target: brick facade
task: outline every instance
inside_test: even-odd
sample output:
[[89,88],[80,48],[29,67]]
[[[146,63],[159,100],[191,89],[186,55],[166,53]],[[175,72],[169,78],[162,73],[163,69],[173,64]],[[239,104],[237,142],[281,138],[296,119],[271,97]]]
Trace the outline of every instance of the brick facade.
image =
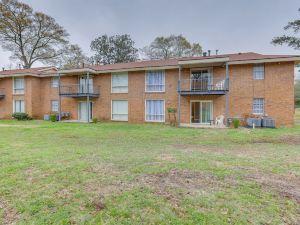
[[[253,64],[229,65],[229,117],[241,117],[244,113],[251,114],[253,98],[265,98],[265,114],[275,118],[277,126],[293,126],[294,104],[294,62],[275,62],[273,63],[265,63],[265,79],[261,80],[254,80],[252,74],[253,68]],[[168,123],[168,117],[167,108],[171,107],[178,108],[178,99],[177,84],[179,76],[179,69],[165,69],[165,92],[161,93],[145,93],[145,70],[133,71],[128,71],[128,93],[117,94],[111,92],[111,73],[92,74],[94,86],[100,86],[100,96],[91,98],[93,105],[93,116],[100,120],[107,121],[111,120],[111,100],[128,100],[128,123],[141,123],[145,122],[145,100],[160,99],[165,100],[165,118]],[[0,88],[5,88],[5,98],[0,101],[0,119],[10,118],[13,111],[13,101],[19,99],[25,100],[25,111],[34,118],[38,119],[42,119],[44,115],[51,113],[51,100],[59,100],[58,88],[51,87],[51,77],[25,76],[25,91],[24,95],[13,95],[13,77],[0,78]],[[181,96],[181,123],[190,123],[191,119],[191,101],[196,100],[211,100],[213,103],[213,118],[221,114],[225,115],[225,95],[207,95],[205,96],[193,96],[187,97]],[[71,119],[78,120],[79,101],[86,101],[86,98],[76,98],[61,96],[61,112],[71,112]],[[78,84],[79,80],[79,75],[68,74],[61,76],[61,85]],[[225,78],[225,66],[213,66],[213,78]],[[191,68],[183,68],[181,75],[181,79],[190,79]]]

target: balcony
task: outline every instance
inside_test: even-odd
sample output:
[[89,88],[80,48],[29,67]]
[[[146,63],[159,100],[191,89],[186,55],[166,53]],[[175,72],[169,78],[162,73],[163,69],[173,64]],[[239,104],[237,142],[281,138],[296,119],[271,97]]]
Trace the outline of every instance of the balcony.
[[4,88],[0,88],[0,100],[4,98],[5,98],[5,89]]
[[225,95],[226,93],[229,89],[229,82],[225,78],[221,79],[207,78],[201,78],[197,79],[189,79],[179,80],[178,83],[178,91],[181,96],[210,95]]
[[60,88],[60,93],[58,93],[62,96],[73,97],[99,97],[100,93],[100,89],[99,86],[89,85],[71,84],[73,85],[61,85]]

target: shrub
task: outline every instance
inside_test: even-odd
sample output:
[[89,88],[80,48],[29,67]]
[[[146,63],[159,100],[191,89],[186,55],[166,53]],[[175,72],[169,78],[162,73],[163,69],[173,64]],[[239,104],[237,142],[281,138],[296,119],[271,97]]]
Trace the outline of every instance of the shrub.
[[240,125],[240,120],[238,119],[233,119],[233,124],[234,128],[236,128],[237,129]]
[[177,122],[176,121],[176,115],[177,109],[175,108],[167,108],[168,113],[169,117],[169,121],[171,126],[176,126]]
[[168,113],[176,113],[177,111],[177,109],[175,108],[169,108],[167,109]]
[[92,123],[97,123],[98,121],[98,119],[94,117],[93,119],[92,117]]
[[52,122],[56,122],[57,121],[56,116],[56,114],[50,114],[50,121]]
[[12,116],[14,119],[21,120],[31,120],[32,119],[31,116],[30,118],[28,114],[24,113],[13,113]]

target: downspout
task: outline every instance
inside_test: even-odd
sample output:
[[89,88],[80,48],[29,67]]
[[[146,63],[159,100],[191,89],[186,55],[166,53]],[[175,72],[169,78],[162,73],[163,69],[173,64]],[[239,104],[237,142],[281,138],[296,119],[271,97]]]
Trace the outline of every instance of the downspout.
[[86,81],[87,89],[87,121],[89,124],[90,120],[90,104],[89,101],[90,103],[89,89],[90,91],[89,87],[90,83],[89,85],[89,72],[87,72],[87,83]]
[[224,110],[226,110],[225,115],[226,113],[225,119],[226,117],[226,127],[228,127],[228,120],[229,114],[228,116],[229,108],[229,92],[228,94],[229,90],[229,69],[228,62],[226,62],[226,78],[225,82],[226,86],[226,92],[225,96],[226,100],[226,107],[225,105],[226,109]]
[[180,65],[179,68],[179,72],[178,85],[177,89],[178,97],[178,127],[180,127],[181,117],[181,69],[182,69]]
[[60,95],[61,91],[61,82],[60,84],[61,80],[61,77],[59,72],[58,75],[58,87],[59,101],[59,121],[61,121],[61,93]]

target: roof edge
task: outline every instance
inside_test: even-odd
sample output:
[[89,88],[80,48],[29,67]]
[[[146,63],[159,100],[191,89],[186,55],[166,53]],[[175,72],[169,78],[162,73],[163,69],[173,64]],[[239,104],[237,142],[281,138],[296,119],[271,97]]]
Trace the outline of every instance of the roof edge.
[[242,60],[236,60],[228,62],[229,65],[247,64],[265,63],[272,62],[300,62],[300,56],[287,56],[287,57],[269,58],[256,59]]

